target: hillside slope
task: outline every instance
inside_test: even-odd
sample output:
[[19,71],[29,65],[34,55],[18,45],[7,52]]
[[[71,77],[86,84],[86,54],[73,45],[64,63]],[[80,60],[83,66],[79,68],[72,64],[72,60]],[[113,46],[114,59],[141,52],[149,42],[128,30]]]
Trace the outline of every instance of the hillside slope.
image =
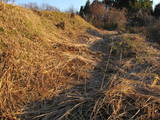
[[[64,85],[65,85],[78,77],[78,72],[77,68],[78,66],[80,70],[83,65],[89,64],[85,67],[90,67],[94,62],[92,59],[91,53],[88,49],[88,44],[93,41],[86,32],[87,28],[88,29],[94,28],[78,16],[71,18],[71,15],[66,13],[52,12],[46,11],[40,12],[9,5],[5,5],[5,9],[0,10],[0,70],[0,74],[1,78],[0,85],[1,90],[0,93],[0,101],[2,112],[13,113],[26,103],[33,101],[49,98],[55,95],[61,88],[65,89]],[[64,21],[65,23],[65,31],[61,28],[57,28],[56,25]],[[4,4],[0,4],[1,8]],[[72,66],[72,68],[68,66]]]
[[159,46],[145,41],[145,38],[139,35],[133,34],[117,34],[117,32],[102,31],[97,29],[78,16],[74,16],[68,13],[53,12],[45,11],[34,11],[16,6],[0,4],[0,119],[15,120],[59,120],[63,119],[76,120],[82,119],[87,120],[103,120],[107,119],[111,120],[118,119],[151,119],[158,120],[160,117],[160,90],[159,86],[160,64],[160,53]]
[[[11,118],[24,112],[23,110],[26,104],[39,100],[37,101],[48,99],[50,99],[62,91],[75,85],[80,83],[90,75],[86,71],[91,69],[95,65],[98,58],[96,60],[96,53],[89,50],[90,44],[98,39],[98,38],[86,32],[95,28],[91,25],[86,22],[78,16],[72,16],[68,13],[53,12],[45,11],[40,12],[38,11],[34,11],[16,6],[0,4],[0,69],[0,90],[0,108],[1,112],[0,113],[2,116],[11,117]],[[64,28],[58,25],[64,22]]]

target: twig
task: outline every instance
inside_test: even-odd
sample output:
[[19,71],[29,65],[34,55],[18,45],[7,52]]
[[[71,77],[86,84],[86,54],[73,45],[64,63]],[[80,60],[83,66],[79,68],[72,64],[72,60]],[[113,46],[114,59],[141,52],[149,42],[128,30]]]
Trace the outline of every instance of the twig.
[[63,115],[59,118],[56,120],[61,120],[68,115],[74,110],[82,104],[85,102],[80,102],[82,103],[77,104],[72,108],[69,110]]
[[140,109],[135,113],[136,114],[132,116],[129,120],[131,120],[135,118],[137,114],[142,110]]
[[105,67],[104,75],[102,79],[100,90],[102,90],[103,89],[104,81],[106,77],[106,73],[108,68],[111,56],[112,50],[114,48],[111,47],[109,55],[108,60]]

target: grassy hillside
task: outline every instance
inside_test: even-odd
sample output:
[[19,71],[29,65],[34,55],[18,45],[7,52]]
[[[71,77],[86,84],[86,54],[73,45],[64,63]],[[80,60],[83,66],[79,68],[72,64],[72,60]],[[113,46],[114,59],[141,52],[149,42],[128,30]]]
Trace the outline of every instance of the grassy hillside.
[[[45,11],[33,11],[29,9],[19,7],[0,3],[0,119],[13,120],[62,120],[60,119],[69,120],[90,120],[103,120],[107,119],[111,120],[120,119],[136,119],[140,120],[149,119],[158,120],[160,117],[160,90],[159,86],[160,64],[160,51],[158,45],[145,41],[145,38],[140,35],[134,34],[119,34],[115,31],[103,31],[97,29],[85,21],[80,17],[76,15],[74,16],[68,13]],[[59,26],[63,23],[64,27]]]
[[[52,97],[57,94],[60,90],[65,89],[65,85],[73,79],[75,80],[77,75],[79,71],[74,67],[74,63],[78,67],[82,64],[92,64],[92,60],[88,58],[87,54],[91,54],[87,47],[87,43],[92,42],[92,39],[88,40],[88,35],[85,30],[93,28],[93,27],[78,16],[72,18],[70,14],[66,13],[43,11],[44,12],[33,11],[23,8],[15,6],[9,5],[5,5],[5,9],[3,6],[4,4],[0,4],[1,9],[0,12],[0,90],[0,106],[1,114],[7,115],[11,116],[22,112],[21,110],[24,105],[33,101],[39,100],[43,100]],[[64,30],[55,26],[61,22],[65,22],[65,30]],[[72,69],[68,66],[73,66]],[[90,67],[91,65],[85,66]],[[78,42],[78,37],[80,38]]]

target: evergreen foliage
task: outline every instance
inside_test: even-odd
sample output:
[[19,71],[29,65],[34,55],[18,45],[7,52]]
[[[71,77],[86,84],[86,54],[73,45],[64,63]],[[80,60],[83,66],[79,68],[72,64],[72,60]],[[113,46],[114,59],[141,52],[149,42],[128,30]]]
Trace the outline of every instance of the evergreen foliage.
[[[119,12],[115,12],[116,10],[121,12],[125,10],[124,15],[120,14],[118,14],[122,16],[121,17],[117,17],[117,19],[122,18],[124,18],[125,15],[128,22],[128,25],[135,26],[143,26],[145,25],[152,20],[152,14],[153,12],[152,7],[153,3],[152,0],[101,0],[103,1],[94,0],[91,4],[90,0],[87,0],[85,6],[81,6],[80,12],[79,14],[88,21],[94,24],[95,26],[100,27],[101,27],[106,24],[105,22],[107,17],[105,16],[116,16],[112,13],[117,13]],[[155,14],[156,16],[160,15],[160,5],[156,7]],[[113,10],[114,7],[114,12],[109,12]],[[113,15],[108,15],[108,14],[112,14]],[[115,21],[119,21],[121,20],[117,20]],[[96,25],[101,25],[99,26]]]
[[156,5],[154,13],[155,17],[159,18],[160,16],[160,3],[157,5]]

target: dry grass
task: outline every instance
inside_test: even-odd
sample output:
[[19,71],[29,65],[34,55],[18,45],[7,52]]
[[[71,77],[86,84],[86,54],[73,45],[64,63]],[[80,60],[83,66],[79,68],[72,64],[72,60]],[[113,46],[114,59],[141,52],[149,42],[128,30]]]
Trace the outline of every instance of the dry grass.
[[[44,11],[43,12],[33,11],[15,6],[9,5],[5,5],[5,9],[0,10],[0,70],[0,111],[1,109],[0,115],[3,116],[11,117],[11,118],[23,113],[23,107],[29,103],[33,102],[33,101],[49,99],[58,94],[59,92],[72,86],[68,83],[75,81],[74,84],[81,82],[78,78],[84,76],[86,70],[90,69],[94,63],[92,59],[86,56],[93,53],[87,49],[88,45],[79,44],[79,43],[75,41],[79,35],[84,34],[88,27],[93,28],[92,26],[87,23],[77,15],[75,18],[70,18],[70,14],[64,13]],[[55,25],[61,21],[65,21],[66,30],[57,29]],[[1,3],[0,6],[4,6]],[[84,55],[81,53],[85,53]]]
[[[5,5],[5,11],[3,7],[0,11],[0,95],[0,119],[15,120],[64,120],[114,120],[116,119],[121,120],[132,119],[143,120],[147,119],[158,120],[160,117],[160,92],[158,76],[160,75],[160,62],[159,64],[160,57],[159,50],[151,46],[153,45],[145,41],[143,37],[135,34],[126,34],[118,35],[113,32],[102,31],[98,30],[86,22],[78,16],[71,18],[70,14],[66,13],[43,11],[32,11],[28,9],[10,5]],[[61,22],[65,22],[65,30],[56,27],[56,24]],[[88,29],[93,29],[97,34],[92,34],[88,32]],[[0,3],[0,7],[4,5]]]

